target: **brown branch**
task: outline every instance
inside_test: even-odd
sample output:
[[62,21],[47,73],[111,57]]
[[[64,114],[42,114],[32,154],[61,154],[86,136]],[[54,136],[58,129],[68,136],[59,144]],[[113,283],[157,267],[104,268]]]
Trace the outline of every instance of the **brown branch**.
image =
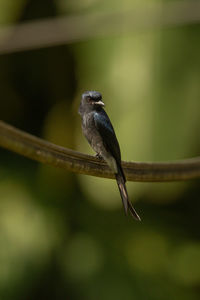
[[114,36],[122,34],[132,33],[136,31],[160,28],[166,28],[174,26],[182,26],[188,24],[198,24],[200,21],[200,2],[192,0],[194,1],[180,1],[161,3],[152,3],[144,7],[136,7],[131,11],[96,13],[53,18],[31,21],[24,23],[0,28],[0,54],[10,53],[27,50],[72,43],[102,37]]
[[[95,157],[84,154],[65,148],[56,145],[22,131],[1,121],[0,122],[0,146],[14,152],[40,162],[65,169],[72,172],[88,175],[109,178],[114,178],[113,174],[106,164]],[[133,162],[123,162],[123,167],[128,181],[152,182],[157,181],[163,182],[166,181],[176,181],[193,179],[200,177],[200,157],[172,162],[149,163]]]

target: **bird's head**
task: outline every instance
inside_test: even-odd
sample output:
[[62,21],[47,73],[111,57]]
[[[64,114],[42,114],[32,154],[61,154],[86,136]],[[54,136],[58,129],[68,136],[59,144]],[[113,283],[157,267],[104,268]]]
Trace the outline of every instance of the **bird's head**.
[[83,101],[90,105],[94,105],[105,106],[102,100],[102,96],[101,93],[100,93],[96,91],[87,91],[82,94],[82,100],[85,100]]
[[106,106],[105,105],[102,100],[102,96],[99,92],[95,91],[87,91],[82,94],[82,96],[81,105],[82,109],[90,110],[99,109],[102,107]]

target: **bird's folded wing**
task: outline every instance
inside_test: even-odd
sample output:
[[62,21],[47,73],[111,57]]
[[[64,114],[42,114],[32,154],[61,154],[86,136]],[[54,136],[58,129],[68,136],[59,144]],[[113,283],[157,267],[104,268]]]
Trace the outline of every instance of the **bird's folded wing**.
[[94,115],[94,122],[97,129],[101,137],[102,137],[103,143],[107,151],[115,158],[117,163],[120,164],[121,164],[121,155],[118,141],[117,140],[113,127],[107,115],[104,110],[104,112],[98,113],[96,112]]

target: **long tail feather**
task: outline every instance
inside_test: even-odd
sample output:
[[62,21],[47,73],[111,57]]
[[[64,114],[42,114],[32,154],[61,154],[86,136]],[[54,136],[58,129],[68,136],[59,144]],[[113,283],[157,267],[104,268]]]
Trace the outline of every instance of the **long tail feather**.
[[135,218],[137,220],[141,221],[141,220],[135,209],[133,207],[131,203],[128,198],[128,195],[125,183],[125,177],[122,170],[119,170],[118,174],[115,174],[116,178],[116,179],[120,193],[121,197],[125,212],[126,216],[127,215],[129,210],[133,218]]

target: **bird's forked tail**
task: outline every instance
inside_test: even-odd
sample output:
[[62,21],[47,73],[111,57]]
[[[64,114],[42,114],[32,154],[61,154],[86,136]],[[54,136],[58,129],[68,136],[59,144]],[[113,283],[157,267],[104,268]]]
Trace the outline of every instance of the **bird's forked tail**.
[[122,169],[120,169],[117,174],[115,174],[116,179],[120,193],[121,197],[125,212],[126,216],[128,214],[128,210],[129,210],[133,218],[139,221],[141,221],[141,220],[139,216],[129,200],[127,191],[125,183],[125,177]]

